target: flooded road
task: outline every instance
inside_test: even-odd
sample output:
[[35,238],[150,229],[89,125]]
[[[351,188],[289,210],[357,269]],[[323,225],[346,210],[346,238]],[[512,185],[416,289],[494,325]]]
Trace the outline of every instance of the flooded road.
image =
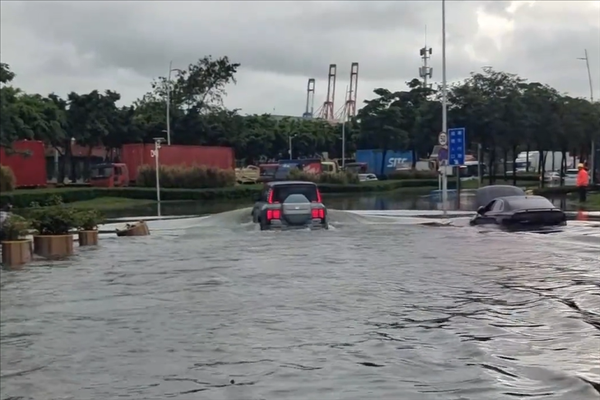
[[79,250],[72,260],[50,264],[39,262],[20,271],[1,271],[1,399],[209,399],[213,400],[306,399],[324,400],[405,399],[415,400],[598,399],[600,378],[600,226],[574,220],[564,232],[545,235],[523,233],[511,234],[469,227],[467,217],[457,213],[450,226],[438,227],[421,225],[432,218],[431,212],[381,211],[332,211],[330,231],[260,232],[250,221],[249,208],[206,217],[148,222],[153,235],[139,238],[103,238],[99,249]]

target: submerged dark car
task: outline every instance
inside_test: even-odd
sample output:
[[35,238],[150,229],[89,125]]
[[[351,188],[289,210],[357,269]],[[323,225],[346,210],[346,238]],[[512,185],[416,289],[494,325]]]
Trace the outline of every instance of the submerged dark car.
[[553,205],[549,200],[542,196],[526,195],[522,189],[511,186],[490,186],[479,189],[476,196],[478,209],[477,214],[471,221],[471,225],[482,225],[493,224],[508,229],[533,229],[564,226],[567,220],[566,214],[561,210]]
[[316,184],[311,182],[295,181],[275,181],[266,183],[263,191],[252,209],[253,222],[258,223],[261,230],[301,228],[317,228],[328,229],[327,211],[321,200],[321,195]]

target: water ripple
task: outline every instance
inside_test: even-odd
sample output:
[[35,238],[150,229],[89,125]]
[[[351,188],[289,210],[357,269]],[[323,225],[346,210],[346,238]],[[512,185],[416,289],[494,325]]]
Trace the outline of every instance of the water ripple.
[[393,223],[402,216],[365,215],[336,213],[335,231],[264,233],[247,224],[247,209],[231,214],[190,221],[152,221],[153,236],[135,240],[106,239],[98,249],[82,251],[68,263],[37,263],[20,271],[1,271],[0,390],[3,399],[320,399],[452,399],[493,400],[521,398],[574,400],[600,398],[600,283],[598,235],[583,226],[550,235],[486,233],[459,224],[438,229],[413,223]]

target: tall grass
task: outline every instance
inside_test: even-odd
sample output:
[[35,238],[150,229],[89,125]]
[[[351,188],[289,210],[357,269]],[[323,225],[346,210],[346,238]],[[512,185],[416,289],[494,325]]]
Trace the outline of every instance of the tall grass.
[[[223,170],[218,168],[202,166],[160,166],[159,171],[160,185],[164,188],[183,188],[188,189],[217,188],[230,187],[235,185],[236,181],[235,171],[231,170]],[[154,167],[147,165],[143,165],[138,170],[137,180],[136,185],[142,187],[156,187],[156,171]]]
[[316,183],[329,184],[358,184],[359,180],[358,175],[350,172],[324,172],[320,174],[315,174],[302,171],[296,169],[292,169],[288,175],[288,179],[292,180],[307,181]]

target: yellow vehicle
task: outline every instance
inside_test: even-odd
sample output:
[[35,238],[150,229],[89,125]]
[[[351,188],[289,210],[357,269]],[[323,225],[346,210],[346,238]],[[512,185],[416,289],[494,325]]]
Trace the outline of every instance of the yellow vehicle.
[[256,183],[260,175],[260,171],[259,167],[252,165],[242,168],[236,168],[235,171],[236,176],[236,180],[238,184],[252,184]]
[[321,164],[322,168],[322,172],[336,173],[340,172],[339,164],[335,161],[328,160],[326,161],[322,161]]

